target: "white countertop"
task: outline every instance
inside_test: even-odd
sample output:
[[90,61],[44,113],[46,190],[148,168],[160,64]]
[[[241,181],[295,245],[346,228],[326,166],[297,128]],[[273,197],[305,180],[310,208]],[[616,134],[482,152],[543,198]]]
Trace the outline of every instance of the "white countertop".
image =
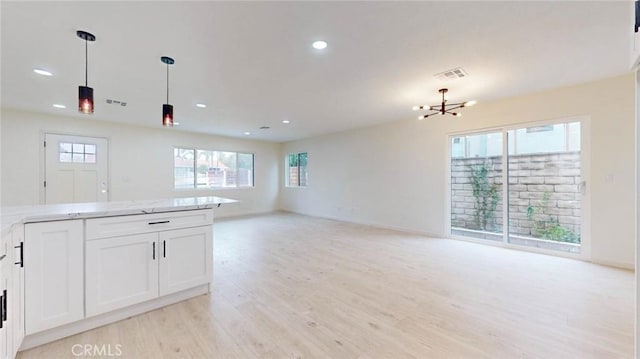
[[212,196],[206,197],[193,197],[153,200],[142,200],[107,202],[81,203],[59,204],[25,206],[5,207],[0,207],[1,225],[1,233],[3,237],[15,223],[25,223],[49,221],[103,217],[126,215],[144,214],[214,208],[226,204],[238,202],[236,200]]

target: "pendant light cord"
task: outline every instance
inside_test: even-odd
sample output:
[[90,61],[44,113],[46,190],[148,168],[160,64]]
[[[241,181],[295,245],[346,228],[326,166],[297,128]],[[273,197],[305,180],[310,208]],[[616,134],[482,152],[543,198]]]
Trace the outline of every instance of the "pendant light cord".
[[167,62],[166,66],[167,64],[167,102],[165,103],[169,104],[169,65]]
[[86,38],[85,41],[85,87],[88,87],[88,42]]

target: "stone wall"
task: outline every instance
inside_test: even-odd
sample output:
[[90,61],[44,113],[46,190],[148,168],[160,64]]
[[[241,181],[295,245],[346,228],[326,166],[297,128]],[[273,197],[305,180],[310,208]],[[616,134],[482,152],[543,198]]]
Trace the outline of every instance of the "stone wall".
[[[532,231],[533,223],[527,216],[528,207],[535,210],[535,219],[546,220],[553,219],[566,229],[575,233],[580,233],[580,152],[562,152],[541,154],[515,155],[509,157],[509,193],[510,233],[526,236],[536,236]],[[451,221],[452,227],[481,230],[474,216],[476,212],[476,200],[473,195],[472,178],[472,169],[484,164],[489,168],[488,177],[489,183],[497,185],[498,193],[500,199],[490,225],[483,230],[494,232],[502,232],[502,156],[483,158],[457,158],[452,160],[451,167],[452,205]]]

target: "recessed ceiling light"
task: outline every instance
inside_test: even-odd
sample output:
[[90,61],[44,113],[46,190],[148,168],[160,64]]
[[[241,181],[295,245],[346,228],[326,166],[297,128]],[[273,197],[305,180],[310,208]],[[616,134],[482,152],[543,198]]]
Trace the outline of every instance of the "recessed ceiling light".
[[244,132],[244,135],[251,135],[251,132]]
[[32,70],[37,74],[45,76],[52,76],[53,74],[51,72],[41,69],[36,68],[36,69]]
[[207,107],[206,104],[199,103],[195,105],[197,106],[195,107],[201,108],[205,108]]
[[290,124],[290,121],[288,120],[283,120],[282,123],[285,124]]
[[61,104],[53,104],[53,107],[62,109],[66,108],[66,106]]
[[312,47],[319,50],[324,49],[328,46],[327,42],[322,40],[317,41],[313,42]]

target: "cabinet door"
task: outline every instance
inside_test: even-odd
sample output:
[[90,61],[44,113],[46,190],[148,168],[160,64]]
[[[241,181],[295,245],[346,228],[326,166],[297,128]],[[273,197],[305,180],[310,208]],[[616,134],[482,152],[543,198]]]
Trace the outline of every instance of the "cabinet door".
[[9,299],[10,303],[10,316],[12,331],[13,351],[9,357],[14,357],[22,342],[25,335],[24,308],[24,268],[23,264],[24,254],[23,250],[24,238],[24,225],[16,225],[12,231],[13,259],[9,264],[12,265],[12,286],[11,295]]
[[25,326],[26,334],[31,334],[82,319],[84,315],[84,291],[83,224],[82,220],[67,220],[54,222],[32,223],[25,225],[24,259],[25,281]]
[[117,237],[90,241],[86,241],[86,281],[87,285],[86,296],[87,316],[92,316],[152,299],[158,297],[158,277],[159,249],[157,245],[158,233],[147,233],[136,235]]
[[[10,326],[8,321],[4,322],[0,314],[0,323],[2,324],[0,330],[0,359],[5,359],[10,358],[12,347]],[[10,268],[9,262],[10,258],[6,257],[2,260],[0,260],[0,308],[2,308],[2,302],[4,301],[5,289],[8,293],[9,282]],[[2,313],[1,309],[0,313]]]
[[213,273],[213,246],[212,225],[163,232],[159,233],[159,243],[161,251],[160,276],[160,295],[165,295],[211,282]]

